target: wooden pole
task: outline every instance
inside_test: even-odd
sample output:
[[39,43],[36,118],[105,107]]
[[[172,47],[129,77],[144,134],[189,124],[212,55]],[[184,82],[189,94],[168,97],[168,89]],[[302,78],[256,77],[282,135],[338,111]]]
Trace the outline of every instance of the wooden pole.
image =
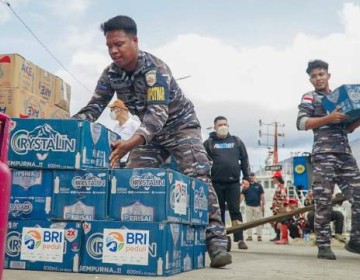
[[[262,225],[268,223],[276,222],[278,221],[287,219],[295,215],[300,214],[314,210],[314,205],[310,205],[305,207],[296,209],[288,212],[268,217],[263,218],[252,222],[248,222],[237,225],[231,227],[226,229],[226,234],[230,234],[239,231],[244,230]],[[346,200],[344,197],[338,197],[340,198],[335,198],[332,200],[332,204],[338,204]]]

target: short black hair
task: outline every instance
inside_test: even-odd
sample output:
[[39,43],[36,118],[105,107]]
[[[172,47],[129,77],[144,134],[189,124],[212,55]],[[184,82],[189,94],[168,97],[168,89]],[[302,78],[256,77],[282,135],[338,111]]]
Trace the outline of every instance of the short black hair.
[[328,71],[328,63],[322,60],[316,59],[317,60],[312,60],[308,62],[308,66],[306,70],[307,74],[309,74],[310,76],[311,71],[317,68],[319,68],[324,69]]
[[222,120],[226,120],[227,122],[227,118],[226,118],[223,116],[218,116],[214,119],[214,123],[215,125],[217,121]]
[[127,16],[119,15],[117,16],[112,18],[108,20],[100,25],[100,28],[103,32],[105,36],[108,31],[120,30],[124,31],[126,34],[137,35],[137,26],[134,20]]

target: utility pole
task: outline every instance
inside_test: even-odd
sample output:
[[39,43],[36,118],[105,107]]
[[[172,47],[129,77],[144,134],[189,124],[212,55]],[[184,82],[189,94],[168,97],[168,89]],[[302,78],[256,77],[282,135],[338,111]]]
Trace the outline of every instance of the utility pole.
[[[279,165],[278,152],[278,137],[285,137],[285,133],[279,133],[279,128],[286,126],[277,122],[269,123],[263,123],[262,120],[259,120],[259,136],[258,145],[261,146],[267,146],[269,149],[269,154],[273,153],[273,160],[272,164],[273,166],[277,166]],[[266,140],[263,144],[260,139],[264,136],[266,136]],[[266,131],[264,134],[263,130],[265,126]],[[272,133],[271,134],[271,130],[274,129],[274,132]],[[273,146],[273,150],[271,152],[271,146]],[[271,169],[270,169],[272,171],[276,171]]]

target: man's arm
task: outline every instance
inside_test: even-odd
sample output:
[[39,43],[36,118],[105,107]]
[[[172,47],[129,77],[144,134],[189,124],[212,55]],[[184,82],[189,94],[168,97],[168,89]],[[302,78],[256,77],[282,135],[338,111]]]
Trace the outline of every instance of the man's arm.
[[236,137],[239,145],[240,158],[239,159],[241,163],[241,168],[243,176],[243,179],[249,180],[250,171],[250,167],[248,155],[246,148],[244,144],[240,138]]
[[72,116],[72,118],[84,120],[88,120],[93,122],[97,120],[108,104],[111,100],[115,92],[112,88],[109,81],[107,76],[108,68],[106,68],[103,72],[98,82],[92,97],[86,106],[82,108],[79,112]]
[[339,123],[348,118],[349,117],[345,114],[340,112],[341,108],[337,107],[333,112],[328,115],[321,117],[311,117],[306,120],[305,125],[305,130],[317,128],[328,124]]
[[297,117],[296,126],[298,130],[306,130],[318,128],[322,126],[327,125],[333,123],[338,123],[346,119],[348,116],[340,112],[341,108],[336,108],[331,114],[320,117],[314,117],[314,92],[310,92],[303,95],[300,103],[298,107],[299,109],[298,115]]

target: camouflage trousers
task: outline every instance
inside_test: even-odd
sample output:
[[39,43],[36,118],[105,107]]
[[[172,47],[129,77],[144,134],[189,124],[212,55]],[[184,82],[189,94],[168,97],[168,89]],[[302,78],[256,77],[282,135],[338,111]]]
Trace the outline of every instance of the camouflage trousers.
[[173,154],[182,173],[195,178],[199,179],[208,183],[209,187],[208,207],[209,213],[209,225],[206,231],[206,242],[208,252],[212,258],[212,253],[218,250],[226,250],[227,244],[227,240],[224,226],[221,217],[218,199],[210,179],[210,163],[202,141],[200,128],[187,128],[157,135],[148,145],[139,146],[131,151],[126,168],[140,168],[149,167],[156,168],[162,165],[169,156]]
[[332,205],[331,202],[335,184],[337,184],[345,197],[351,204],[352,219],[351,222],[351,232],[350,239],[360,245],[360,173],[356,161],[352,155],[336,153],[326,153],[322,154],[317,154],[313,156],[312,166],[313,172],[313,189],[315,205],[315,219],[314,228],[317,238],[317,243],[319,247],[323,247],[330,246],[331,238],[331,234],[330,225]]

